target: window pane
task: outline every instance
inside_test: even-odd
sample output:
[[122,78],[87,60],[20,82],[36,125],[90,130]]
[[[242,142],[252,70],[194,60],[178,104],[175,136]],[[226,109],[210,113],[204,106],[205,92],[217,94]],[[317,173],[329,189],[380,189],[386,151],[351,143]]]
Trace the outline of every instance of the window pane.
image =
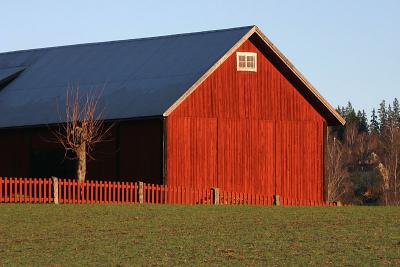
[[247,71],[255,71],[256,69],[256,54],[251,52],[247,52],[243,53],[239,52],[237,54],[237,68],[238,70]]

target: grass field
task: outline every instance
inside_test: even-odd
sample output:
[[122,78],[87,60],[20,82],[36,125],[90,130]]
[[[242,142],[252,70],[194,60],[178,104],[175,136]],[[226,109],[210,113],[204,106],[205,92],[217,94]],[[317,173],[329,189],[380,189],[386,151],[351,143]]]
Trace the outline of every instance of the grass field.
[[390,207],[261,207],[239,206],[186,206],[182,205],[170,206],[156,205],[150,206],[122,205],[44,205],[2,204],[0,208],[0,266],[83,266],[182,265],[223,266],[236,265],[257,266],[310,265],[314,266],[333,265],[371,266],[384,265],[400,265],[400,208]]

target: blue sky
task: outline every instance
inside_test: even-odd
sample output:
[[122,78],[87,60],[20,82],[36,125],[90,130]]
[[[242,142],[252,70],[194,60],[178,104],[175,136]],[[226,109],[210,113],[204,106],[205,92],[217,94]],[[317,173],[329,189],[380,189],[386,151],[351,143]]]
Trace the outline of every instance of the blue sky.
[[321,93],[334,106],[346,104],[349,99],[356,108],[368,111],[377,106],[382,99],[391,100],[400,95],[400,0],[345,0],[325,1],[321,0],[231,1],[206,0],[200,1],[129,1],[73,0],[65,1],[43,0],[30,1],[14,0],[2,0],[0,4],[2,12],[0,19],[0,52],[51,46],[124,39],[225,28],[256,24]]

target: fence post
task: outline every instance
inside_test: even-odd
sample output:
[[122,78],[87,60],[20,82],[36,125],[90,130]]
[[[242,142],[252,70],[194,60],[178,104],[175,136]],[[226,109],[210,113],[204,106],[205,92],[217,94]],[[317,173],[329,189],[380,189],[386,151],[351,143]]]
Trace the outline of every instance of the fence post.
[[138,193],[139,203],[142,204],[143,204],[144,196],[144,186],[143,182],[139,182],[139,188]]
[[274,195],[274,205],[276,206],[280,206],[280,196],[278,195]]
[[53,180],[53,196],[54,202],[55,204],[59,204],[58,193],[58,178],[53,176],[52,178]]
[[216,205],[219,205],[220,200],[219,195],[219,188],[215,187],[213,187],[212,190],[213,191],[214,203],[212,204]]

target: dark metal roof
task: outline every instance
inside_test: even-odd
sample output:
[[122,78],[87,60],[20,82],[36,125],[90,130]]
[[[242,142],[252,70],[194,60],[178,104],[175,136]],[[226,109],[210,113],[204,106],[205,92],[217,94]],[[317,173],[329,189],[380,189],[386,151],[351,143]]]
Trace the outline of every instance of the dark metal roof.
[[0,88],[2,87],[3,83],[5,83],[12,79],[14,77],[15,77],[26,68],[22,67],[13,67],[15,68],[10,68],[0,69]]
[[0,128],[47,124],[63,122],[63,108],[65,104],[65,97],[68,86],[78,86],[81,94],[95,90],[102,90],[100,104],[104,119],[115,119],[151,116],[160,116],[181,96],[238,41],[253,27],[245,27],[214,31],[119,41],[68,46],[2,53],[0,55],[0,78],[25,69],[19,76],[0,91]]

